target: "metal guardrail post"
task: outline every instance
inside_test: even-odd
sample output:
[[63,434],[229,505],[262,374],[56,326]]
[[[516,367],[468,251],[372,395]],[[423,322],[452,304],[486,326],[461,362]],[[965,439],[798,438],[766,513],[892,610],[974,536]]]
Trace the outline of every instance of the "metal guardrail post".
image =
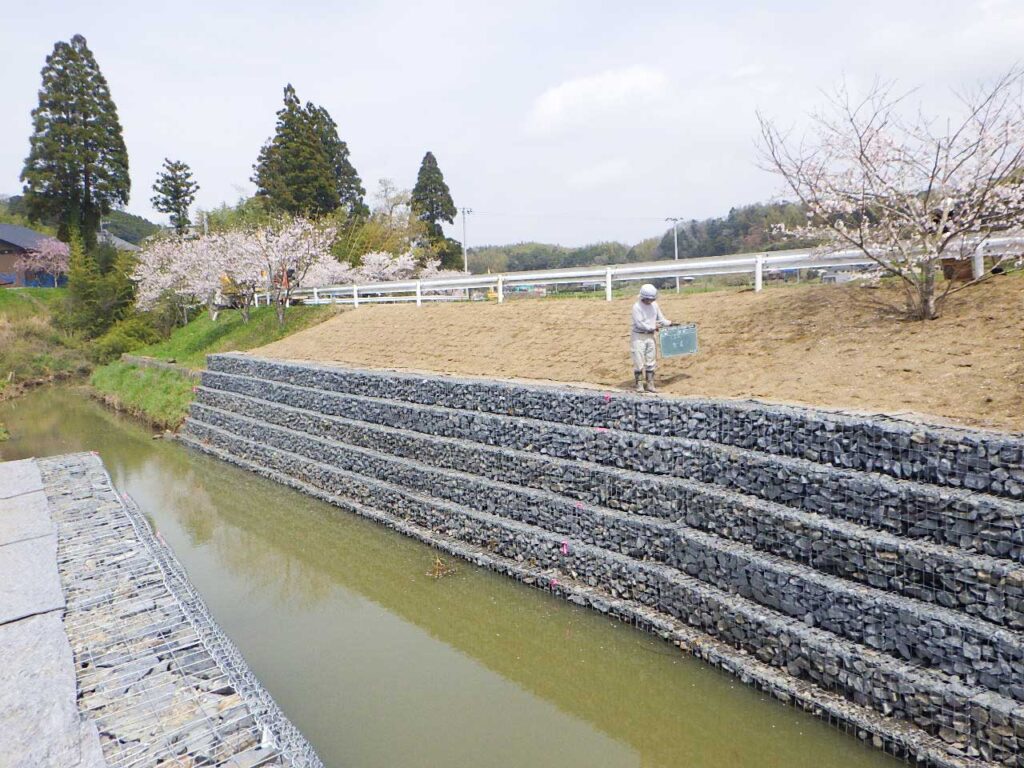
[[415,302],[417,307],[422,306],[422,290],[421,281],[417,281],[415,287]]
[[605,274],[605,295],[606,301],[612,301],[612,267],[607,267]]
[[972,264],[972,275],[974,279],[979,279],[985,274],[984,255],[983,246],[979,246],[973,251]]
[[755,260],[755,284],[754,288],[755,292],[760,292],[763,288],[763,278],[764,256],[758,255]]
[[499,275],[497,279],[497,301],[499,304],[503,303],[504,297],[504,285],[503,276]]
[[353,291],[353,307],[359,307],[358,287],[359,286],[353,285],[352,289]]
[[315,304],[319,304],[318,290],[315,286],[312,290],[313,296],[313,303]]

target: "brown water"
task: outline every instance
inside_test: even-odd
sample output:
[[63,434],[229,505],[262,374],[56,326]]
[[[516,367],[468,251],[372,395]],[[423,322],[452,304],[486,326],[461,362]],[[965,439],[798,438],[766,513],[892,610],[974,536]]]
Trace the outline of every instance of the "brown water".
[[241,649],[253,670],[328,765],[352,767],[608,767],[643,766],[700,768],[754,766],[804,767],[896,765],[895,761],[815,719],[772,700],[646,634],[461,561],[455,574],[436,581],[426,576],[435,551],[398,534],[173,443],[152,439],[149,429],[106,410],[73,389],[48,389],[0,406],[0,416],[13,438],[0,446],[2,460],[94,449],[101,455],[118,488],[131,494],[174,550],[225,631]]

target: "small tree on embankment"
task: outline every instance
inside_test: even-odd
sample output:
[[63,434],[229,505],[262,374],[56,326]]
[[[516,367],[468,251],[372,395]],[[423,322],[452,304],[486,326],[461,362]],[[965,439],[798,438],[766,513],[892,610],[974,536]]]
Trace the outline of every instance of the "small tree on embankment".
[[876,83],[863,98],[856,98],[841,86],[822,112],[813,114],[809,134],[798,141],[759,113],[764,165],[782,176],[792,193],[807,207],[809,222],[798,234],[826,241],[832,249],[856,249],[901,281],[906,316],[924,321],[938,317],[947,295],[976,281],[954,288],[950,280],[939,290],[939,272],[943,258],[965,259],[994,234],[1024,227],[1024,70],[1015,69],[994,82],[961,95],[962,114],[954,120],[931,118],[907,108],[907,95],[896,94],[891,84]]

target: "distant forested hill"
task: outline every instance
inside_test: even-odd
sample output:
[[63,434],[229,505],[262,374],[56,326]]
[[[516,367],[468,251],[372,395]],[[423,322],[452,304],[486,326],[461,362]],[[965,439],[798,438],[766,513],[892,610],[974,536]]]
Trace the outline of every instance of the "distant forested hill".
[[[103,217],[103,228],[117,237],[137,245],[144,238],[160,230],[159,226],[141,217],[121,211],[113,211],[107,216]],[[22,196],[14,196],[4,197],[0,196],[0,223],[8,223],[29,227],[47,234],[56,234],[56,222],[33,222],[29,220]]]
[[[679,222],[679,258],[684,258],[807,247],[814,243],[794,239],[776,231],[781,224],[791,231],[807,222],[803,206],[787,203],[757,204],[734,208],[724,217]],[[473,273],[535,270],[601,264],[650,261],[674,258],[672,229],[668,229],[661,235],[646,239],[631,247],[615,242],[599,243],[575,248],[532,242],[519,243],[505,246],[486,246],[470,249],[470,268]]]
[[626,260],[630,247],[624,244],[615,242],[599,243],[576,248],[532,242],[499,246],[485,246],[478,248],[470,248],[469,263],[471,271],[475,273],[535,270],[599,264],[619,263]]
[[120,211],[113,211],[103,218],[103,226],[106,231],[122,239],[134,244],[138,244],[146,237],[161,230],[159,226],[142,217]]
[[[790,231],[807,223],[804,206],[788,203],[769,204],[755,204],[731,209],[726,217],[679,223],[679,258],[722,255],[726,254],[808,247],[814,243],[806,241],[799,241],[775,231],[780,224]],[[657,246],[655,258],[673,258],[673,234],[670,228],[661,238]]]

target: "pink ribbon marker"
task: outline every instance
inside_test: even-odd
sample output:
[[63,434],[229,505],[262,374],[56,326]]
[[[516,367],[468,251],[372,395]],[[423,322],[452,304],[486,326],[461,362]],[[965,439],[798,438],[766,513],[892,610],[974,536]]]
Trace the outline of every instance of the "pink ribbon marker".
[[568,555],[569,551],[568,543],[567,541],[563,541],[561,547],[561,553],[564,555]]
[[550,579],[549,584],[550,587],[553,588],[557,587],[560,583],[555,579]]
[[607,430],[607,428],[603,427],[597,427],[595,428],[597,432],[606,432]]
[[611,400],[611,396],[609,393],[605,393],[604,396],[604,402],[608,404]]

